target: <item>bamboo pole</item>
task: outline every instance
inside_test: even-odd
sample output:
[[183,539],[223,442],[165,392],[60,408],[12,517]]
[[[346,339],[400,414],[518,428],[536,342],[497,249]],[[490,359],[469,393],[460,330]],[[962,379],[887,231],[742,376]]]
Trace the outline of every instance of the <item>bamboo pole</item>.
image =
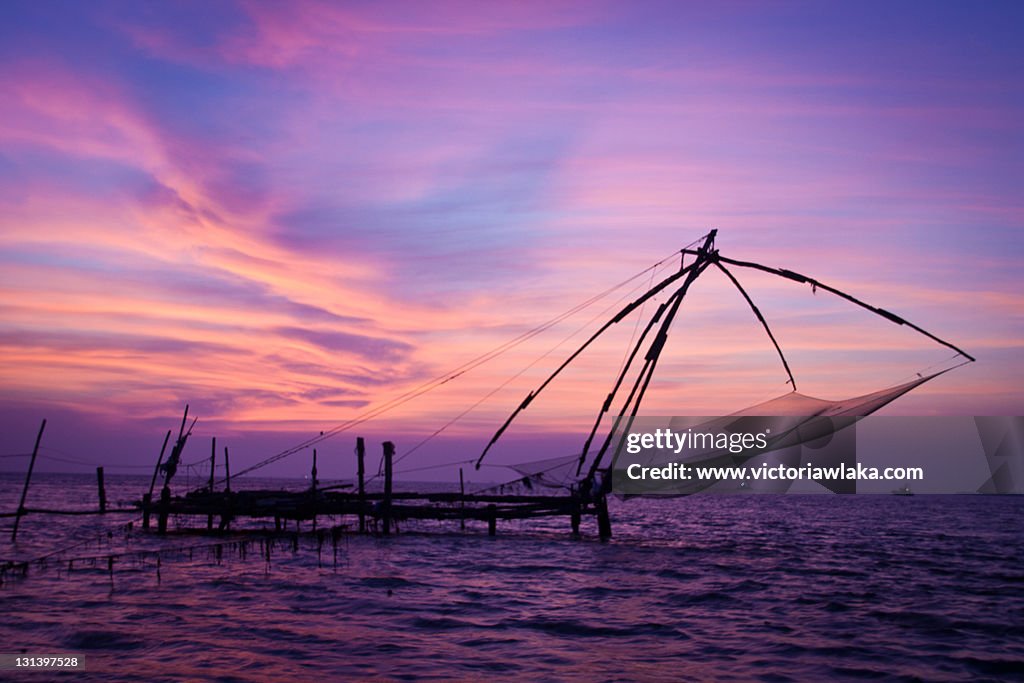
[[25,502],[40,443],[47,422],[43,418],[35,443],[26,475],[24,485],[16,515],[11,538],[15,543],[21,517],[25,514]]

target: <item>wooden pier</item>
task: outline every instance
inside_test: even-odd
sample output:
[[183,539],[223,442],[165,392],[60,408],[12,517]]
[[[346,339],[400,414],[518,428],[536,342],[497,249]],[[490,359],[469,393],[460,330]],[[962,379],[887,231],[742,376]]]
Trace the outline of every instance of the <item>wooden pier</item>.
[[206,531],[226,532],[236,520],[274,519],[276,530],[284,529],[289,522],[309,522],[315,530],[318,517],[351,518],[358,533],[378,533],[386,537],[397,531],[400,522],[411,520],[457,521],[463,530],[467,520],[487,522],[489,536],[496,535],[499,521],[522,520],[556,516],[566,516],[571,533],[579,535],[582,517],[595,515],[600,539],[611,538],[611,525],[604,493],[594,496],[572,491],[564,495],[529,495],[496,493],[466,493],[462,483],[458,492],[434,492],[430,493],[394,491],[393,473],[394,443],[383,442],[383,491],[368,493],[365,486],[365,441],[357,438],[357,480],[355,484],[320,487],[317,480],[315,450],[311,486],[303,491],[263,490],[232,490],[230,474],[223,481],[223,488],[217,491],[212,470],[207,487],[179,496],[170,495],[170,483],[189,432],[185,432],[183,419],[178,441],[168,462],[157,467],[166,476],[160,498],[154,501],[151,491],[135,504],[143,517],[143,529],[150,529],[153,516],[157,518],[157,533],[167,534],[169,517],[206,519]]
[[167,517],[218,518],[217,531],[229,529],[232,522],[241,519],[275,519],[275,528],[283,528],[287,522],[309,522],[315,525],[318,517],[350,517],[356,522],[351,526],[358,531],[358,519],[364,520],[363,532],[390,535],[396,531],[399,522],[410,520],[426,520],[464,522],[468,520],[487,522],[489,535],[496,535],[498,521],[531,519],[564,515],[572,532],[579,533],[580,518],[585,515],[597,516],[603,539],[611,536],[611,528],[607,518],[607,505],[593,501],[587,502],[575,495],[557,496],[493,494],[464,494],[456,492],[421,493],[415,492],[365,493],[361,497],[358,493],[324,489],[290,492],[277,490],[201,491],[155,503],[139,502],[139,508],[144,516],[144,523],[154,515],[164,518],[157,524],[158,532],[167,533]]
[[[219,482],[215,478],[216,438],[211,439],[209,482],[203,488],[173,496],[170,485],[181,463],[181,456],[192,431],[186,405],[177,438],[165,462],[164,458],[171,436],[170,429],[165,436],[148,490],[130,507],[110,507],[107,500],[104,467],[96,467],[98,507],[90,509],[66,509],[26,506],[26,499],[46,421],[41,422],[17,510],[0,513],[0,518],[14,517],[11,539],[16,542],[20,521],[25,515],[88,515],[114,513],[141,513],[143,530],[150,530],[156,517],[156,533],[167,534],[171,517],[179,521],[179,529],[216,534],[230,531],[234,521],[274,519],[274,530],[284,530],[290,522],[311,522],[311,531],[316,531],[318,518],[331,517],[333,528],[389,536],[398,531],[402,522],[413,520],[453,521],[464,531],[467,521],[486,522],[489,536],[496,536],[499,522],[564,516],[572,533],[579,536],[583,516],[595,515],[599,537],[604,541],[612,536],[605,490],[595,495],[571,489],[563,495],[515,494],[480,492],[466,494],[462,468],[458,492],[415,492],[394,490],[393,471],[395,444],[383,441],[383,491],[371,492],[366,490],[365,443],[362,437],[356,439],[357,475],[355,483],[321,487],[317,475],[316,449],[313,450],[312,484],[303,491],[232,489],[228,448],[223,448],[225,478]],[[164,481],[158,498],[153,495],[161,473]]]

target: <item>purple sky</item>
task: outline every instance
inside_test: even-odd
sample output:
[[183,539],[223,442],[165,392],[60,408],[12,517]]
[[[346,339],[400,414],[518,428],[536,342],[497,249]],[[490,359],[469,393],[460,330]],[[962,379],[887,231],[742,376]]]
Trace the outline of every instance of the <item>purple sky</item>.
[[[980,362],[931,383],[887,409],[892,414],[1022,414],[1024,303],[1022,292],[1024,140],[1024,8],[1018,3],[560,3],[7,2],[0,6],[0,426],[0,455],[29,451],[40,419],[48,417],[48,455],[106,464],[112,472],[144,472],[187,401],[200,418],[188,461],[207,455],[211,435],[228,444],[241,467],[374,408],[544,322],[718,227],[721,253],[804,272],[898,313],[975,354]],[[773,323],[805,393],[836,399],[898,383],[951,355],[925,339],[800,285],[737,272]],[[687,301],[651,397],[652,414],[729,413],[786,391],[784,373],[744,303],[719,275],[708,272]],[[514,376],[628,292],[626,288],[444,388],[322,446],[324,476],[348,476],[354,436],[396,440],[400,454]],[[626,323],[526,415],[495,462],[572,452],[608,388],[634,327]],[[579,340],[576,336],[530,367],[406,462],[409,467],[472,458],[507,414]],[[272,472],[305,472],[309,458],[301,454]],[[0,469],[22,469],[24,461],[10,458]]]

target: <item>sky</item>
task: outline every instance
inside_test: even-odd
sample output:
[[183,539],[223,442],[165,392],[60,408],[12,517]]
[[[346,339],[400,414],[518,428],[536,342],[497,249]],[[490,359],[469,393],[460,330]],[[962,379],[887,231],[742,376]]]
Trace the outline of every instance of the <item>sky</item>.
[[[1024,298],[1020,265],[1024,250],[1024,44],[1024,8],[1019,3],[331,2],[6,2],[0,5],[0,460],[0,469],[21,470],[42,417],[48,419],[42,466],[146,473],[186,403],[198,420],[185,461],[202,459],[216,435],[241,467],[383,406],[642,272],[640,277],[468,373],[320,445],[322,476],[350,476],[354,436],[395,441],[408,469],[437,466],[441,478],[454,475],[450,463],[475,457],[504,418],[588,333],[651,283],[679,266],[674,252],[716,227],[721,254],[803,272],[901,315],[978,357],[978,362],[937,379],[886,409],[890,414],[1018,415],[1024,412]],[[737,270],[779,337],[802,391],[831,400],[873,391],[955,362],[947,348],[809,287]],[[790,390],[770,344],[740,296],[719,273],[700,277],[683,307],[645,409],[650,414],[726,414]],[[497,463],[570,453],[580,445],[637,329],[632,318],[619,324],[526,411],[493,455]],[[267,472],[299,475],[309,467],[306,450]],[[413,453],[412,448],[441,427],[443,432]]]

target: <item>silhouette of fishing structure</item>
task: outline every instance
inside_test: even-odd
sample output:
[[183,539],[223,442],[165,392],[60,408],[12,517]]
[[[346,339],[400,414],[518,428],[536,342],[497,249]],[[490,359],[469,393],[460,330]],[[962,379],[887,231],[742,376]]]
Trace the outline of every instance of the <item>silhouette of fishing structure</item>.
[[[567,516],[572,534],[579,535],[583,518],[595,517],[598,537],[605,541],[613,535],[607,500],[611,492],[610,466],[622,444],[622,430],[606,429],[602,439],[597,438],[609,413],[629,422],[637,416],[682,303],[695,281],[711,268],[720,272],[734,286],[772,343],[788,379],[789,393],[734,415],[865,416],[933,378],[976,359],[963,350],[899,316],[801,273],[723,256],[715,246],[716,229],[672,255],[680,257],[680,268],[651,286],[605,321],[520,403],[496,431],[478,457],[462,462],[475,464],[477,469],[510,426],[553,381],[609,329],[639,311],[642,318],[645,304],[663,293],[667,296],[646,319],[594,420],[578,455],[507,466],[522,476],[510,481],[526,491],[506,494],[501,487],[466,493],[461,467],[459,492],[394,491],[395,445],[390,441],[382,443],[382,490],[367,491],[364,439],[356,439],[357,475],[354,484],[319,486],[315,447],[310,487],[302,491],[232,489],[228,447],[223,449],[225,477],[217,481],[214,475],[217,457],[216,438],[212,442],[207,483],[182,495],[173,495],[171,486],[196,420],[189,424],[187,405],[169,456],[163,459],[172,433],[167,431],[148,490],[129,510],[141,514],[141,529],[167,535],[170,518],[177,520],[178,532],[224,534],[242,520],[274,520],[274,532],[287,535],[290,522],[296,527],[295,547],[301,523],[307,523],[307,533],[321,544],[343,532],[376,533],[389,537],[406,520],[457,521],[464,530],[467,520],[486,523],[489,536],[496,534],[499,521]],[[955,352],[962,363],[894,387],[841,401],[825,401],[799,393],[791,367],[768,322],[734,273],[733,268],[762,272],[829,293],[897,325],[906,327]],[[485,355],[357,419],[347,422],[236,473],[235,479],[300,452],[444,384],[494,356],[497,352]],[[18,509],[7,515],[15,517],[12,540],[16,539],[20,518],[29,513],[86,514],[107,512],[101,468],[97,471],[100,503],[97,511],[64,511],[26,508],[25,502],[45,419],[37,438]],[[326,518],[337,523],[325,528],[317,522]],[[154,498],[156,483],[163,476],[159,496]],[[205,518],[205,525],[193,526],[190,520]],[[532,331],[514,341],[525,339],[536,332]],[[9,565],[6,570],[17,571],[19,566]]]

